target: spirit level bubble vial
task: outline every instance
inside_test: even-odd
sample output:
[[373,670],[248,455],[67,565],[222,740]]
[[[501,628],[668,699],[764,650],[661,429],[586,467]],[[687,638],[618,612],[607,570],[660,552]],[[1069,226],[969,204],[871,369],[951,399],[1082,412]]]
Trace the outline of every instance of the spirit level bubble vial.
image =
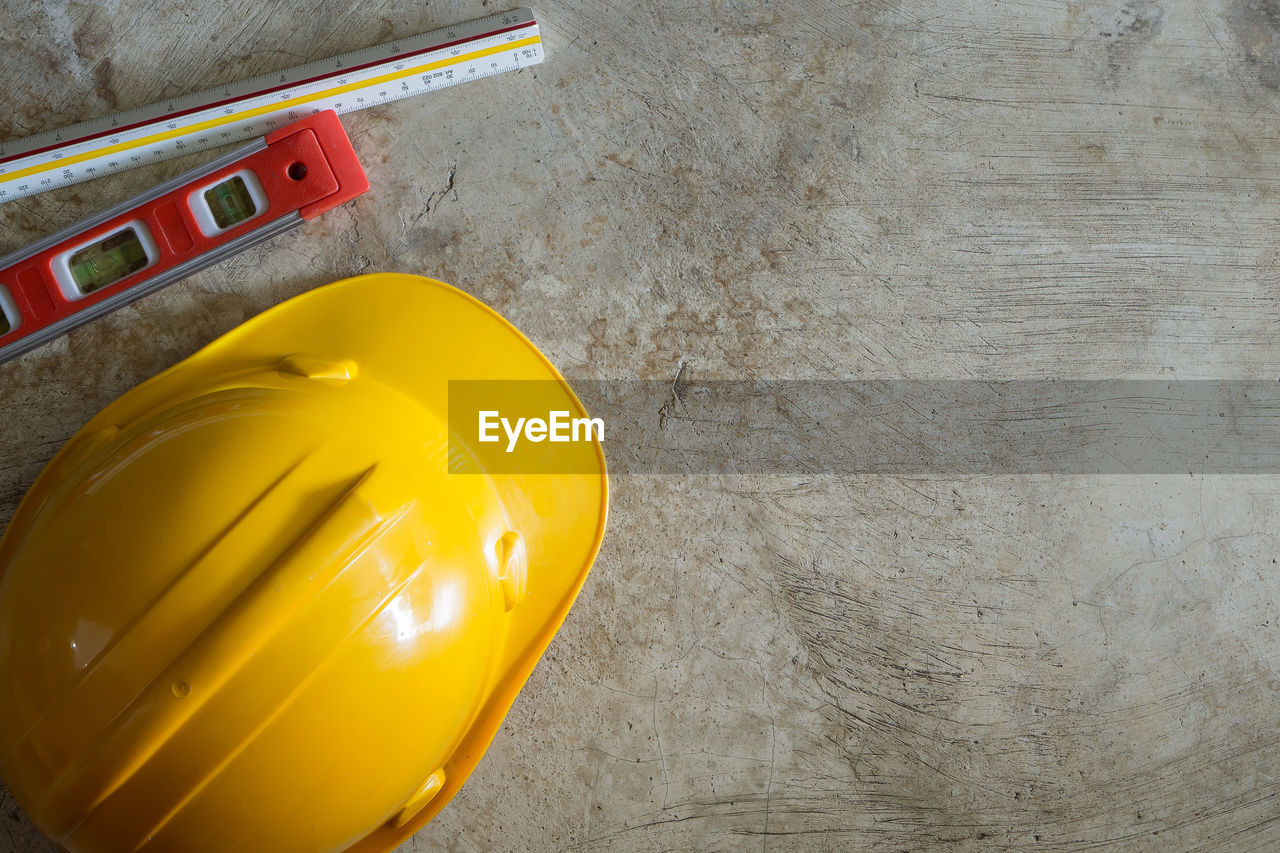
[[0,260],[0,363],[10,359],[240,251],[290,229],[367,191],[369,183],[335,111],[323,111],[232,151],[214,161]]

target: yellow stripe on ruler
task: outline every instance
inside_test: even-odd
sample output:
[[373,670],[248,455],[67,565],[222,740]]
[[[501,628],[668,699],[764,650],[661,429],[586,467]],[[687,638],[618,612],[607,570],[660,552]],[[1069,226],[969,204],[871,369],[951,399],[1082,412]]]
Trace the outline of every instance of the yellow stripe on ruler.
[[164,131],[133,141],[114,145],[0,175],[0,181],[6,182],[45,172],[51,169],[133,149],[214,128],[310,102],[448,66],[454,65],[513,49],[540,43],[540,36],[536,35],[531,37],[434,62],[407,70],[388,74],[267,105],[198,123],[190,126]]

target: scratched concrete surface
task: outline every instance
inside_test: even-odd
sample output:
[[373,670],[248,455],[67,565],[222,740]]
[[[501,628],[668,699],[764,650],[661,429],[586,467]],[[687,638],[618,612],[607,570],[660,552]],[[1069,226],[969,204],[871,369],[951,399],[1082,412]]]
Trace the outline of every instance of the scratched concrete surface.
[[[572,378],[672,378],[682,360],[695,376],[788,378],[1274,377],[1278,375],[1280,6],[1275,0],[711,2],[549,0],[538,8],[549,60],[539,68],[346,117],[374,189],[353,204],[0,368],[0,518],[7,519],[45,461],[101,405],[259,311],[321,283],[366,270],[403,270],[449,280],[504,312]],[[655,850],[1280,849],[1280,619],[1277,615],[1279,482],[1273,477],[796,477],[617,477],[606,545],[577,605],[465,790],[403,850]],[[0,135],[17,136],[478,16],[500,7],[483,3],[109,2],[11,3],[0,4]],[[191,165],[173,162],[1,206],[0,252],[10,250]],[[52,851],[8,796],[0,807],[0,849]]]

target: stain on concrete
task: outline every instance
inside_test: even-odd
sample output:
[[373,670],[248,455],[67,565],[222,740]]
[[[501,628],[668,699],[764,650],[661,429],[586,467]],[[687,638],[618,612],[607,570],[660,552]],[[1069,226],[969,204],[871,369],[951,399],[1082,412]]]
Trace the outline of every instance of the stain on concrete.
[[1108,17],[1104,18],[1097,35],[1106,47],[1108,79],[1112,85],[1116,85],[1121,77],[1132,73],[1135,64],[1141,61],[1147,48],[1163,31],[1163,8],[1152,0],[1136,0],[1123,4]]
[[91,72],[94,83],[94,90],[107,105],[113,109],[119,107],[119,101],[113,87],[113,77],[114,69],[110,56],[105,56],[93,64]]
[[1227,13],[1227,19],[1250,64],[1256,66],[1259,80],[1266,87],[1273,90],[1280,89],[1280,0],[1243,0],[1231,6]]

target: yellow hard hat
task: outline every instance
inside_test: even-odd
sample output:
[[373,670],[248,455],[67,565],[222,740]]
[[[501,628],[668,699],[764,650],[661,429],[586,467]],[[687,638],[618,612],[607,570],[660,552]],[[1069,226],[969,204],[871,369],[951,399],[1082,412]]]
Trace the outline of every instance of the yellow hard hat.
[[406,275],[378,273],[313,290],[260,315],[112,403],[75,435],[35,481],[0,544],[0,774],[39,829],[71,851],[391,851],[442,809],[476,765],[523,683],[566,615],[596,555],[605,525],[608,484],[599,440],[581,445],[590,473],[448,473],[450,462],[470,451],[445,418],[449,380],[542,380],[555,407],[585,416],[581,404],[550,363],[513,327],[484,304],[438,281]]

